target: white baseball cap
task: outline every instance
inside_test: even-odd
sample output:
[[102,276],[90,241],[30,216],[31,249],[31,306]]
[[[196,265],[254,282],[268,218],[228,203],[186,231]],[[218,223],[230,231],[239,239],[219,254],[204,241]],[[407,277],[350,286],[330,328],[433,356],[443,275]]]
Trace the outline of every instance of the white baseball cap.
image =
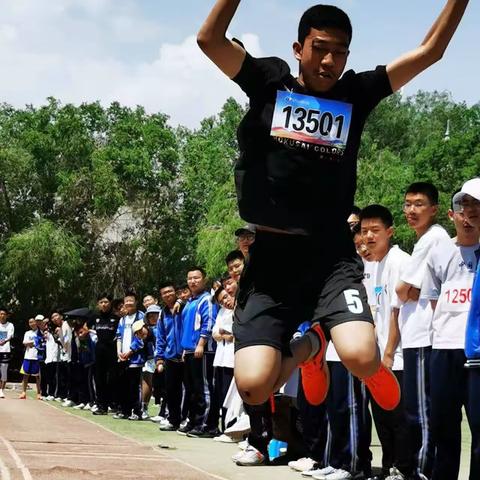
[[480,177],[475,178],[471,179],[464,183],[460,192],[456,193],[453,198],[453,203],[454,207],[460,205],[465,195],[468,195],[480,201]]

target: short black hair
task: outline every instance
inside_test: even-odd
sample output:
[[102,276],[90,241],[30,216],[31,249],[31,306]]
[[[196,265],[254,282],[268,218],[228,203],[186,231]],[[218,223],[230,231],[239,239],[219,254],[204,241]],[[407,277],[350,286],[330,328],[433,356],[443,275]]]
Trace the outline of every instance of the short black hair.
[[373,204],[368,206],[361,210],[360,215],[360,221],[367,219],[380,219],[386,228],[393,226],[393,218],[392,214],[389,209],[381,205],[377,204]]
[[112,301],[112,309],[114,310],[118,310],[120,306],[124,304],[124,299],[122,298],[117,298]]
[[429,200],[432,205],[438,205],[439,201],[439,194],[438,190],[436,186],[429,182],[416,182],[411,184],[405,192],[405,196],[408,194],[422,194],[426,196]]
[[124,294],[124,298],[127,297],[132,297],[136,299],[134,300],[138,300],[138,298],[137,293],[132,289],[128,289],[130,290],[126,290]]
[[304,42],[309,33],[312,28],[319,30],[323,28],[335,28],[344,32],[348,35],[350,44],[352,37],[352,26],[349,18],[347,14],[339,8],[331,5],[315,5],[306,10],[301,17],[298,28],[298,42],[303,45]]
[[225,290],[223,286],[220,286],[214,293],[214,297],[215,303],[219,304],[218,297],[221,292]]
[[360,216],[360,214],[362,210],[358,206],[354,205],[351,210],[351,214],[358,216]]
[[4,306],[0,306],[0,311],[4,311],[7,315],[9,314],[9,310]]
[[101,299],[105,298],[109,300],[109,302],[112,302],[113,298],[114,297],[110,294],[106,292],[101,292],[103,293],[98,294],[96,300],[98,303]]
[[196,265],[194,265],[187,270],[187,274],[194,271],[198,271],[201,272],[202,275],[205,279],[206,277],[206,272],[204,268],[200,266]]
[[227,265],[231,262],[238,259],[244,262],[245,261],[245,257],[241,251],[237,249],[236,250],[230,251],[225,258],[225,261]]
[[184,283],[185,284],[182,284],[176,288],[176,291],[182,291],[187,289],[189,290],[188,284]]
[[160,293],[160,291],[165,288],[172,287],[176,292],[177,288],[175,286],[174,282],[170,281],[165,281],[161,283],[158,289]]

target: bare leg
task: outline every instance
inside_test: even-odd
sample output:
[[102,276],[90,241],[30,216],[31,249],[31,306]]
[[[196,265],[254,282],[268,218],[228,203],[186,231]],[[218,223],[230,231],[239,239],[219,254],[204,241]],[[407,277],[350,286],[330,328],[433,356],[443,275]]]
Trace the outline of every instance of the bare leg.
[[40,395],[41,393],[41,379],[40,374],[34,378],[36,378],[36,383],[37,395]]
[[143,401],[147,406],[150,401],[152,393],[152,380],[153,374],[150,374],[146,372],[143,372],[142,383],[142,395]]
[[29,375],[25,375],[23,376],[22,385],[23,393],[26,393],[28,385]]
[[336,326],[331,329],[331,337],[341,361],[352,374],[360,378],[365,378],[370,376],[378,371],[380,364],[380,358],[375,336],[374,325],[368,322],[362,321],[351,321]]

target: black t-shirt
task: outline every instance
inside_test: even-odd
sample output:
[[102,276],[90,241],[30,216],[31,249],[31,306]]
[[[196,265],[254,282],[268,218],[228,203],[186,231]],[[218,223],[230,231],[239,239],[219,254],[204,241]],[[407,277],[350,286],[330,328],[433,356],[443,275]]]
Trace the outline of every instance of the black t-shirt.
[[[392,93],[385,66],[379,66],[373,71],[358,73],[347,71],[331,90],[320,95],[308,92],[292,75],[286,62],[278,58],[254,58],[247,53],[242,68],[234,80],[250,98],[250,107],[237,131],[240,155],[235,167],[235,178],[240,214],[245,221],[266,226],[322,236],[338,226],[343,233],[342,238],[349,237],[346,221],[353,205],[356,186],[356,164],[361,135],[367,116],[381,100]],[[343,144],[338,140],[343,135]]]
[[99,312],[95,318],[91,328],[95,330],[97,334],[98,341],[96,346],[103,347],[112,347],[116,345],[115,338],[119,320],[114,314],[110,312],[104,313]]

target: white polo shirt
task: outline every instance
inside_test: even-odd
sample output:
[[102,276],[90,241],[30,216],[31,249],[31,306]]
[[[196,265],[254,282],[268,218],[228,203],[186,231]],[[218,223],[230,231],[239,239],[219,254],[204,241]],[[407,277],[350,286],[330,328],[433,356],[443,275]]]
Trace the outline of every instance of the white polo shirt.
[[465,336],[468,314],[471,304],[472,287],[477,265],[477,252],[480,248],[480,244],[466,247],[458,245],[452,241],[448,243],[443,243],[432,249],[427,264],[427,272],[422,293],[429,300],[438,300],[433,317],[433,339],[432,346],[436,349],[465,349]]
[[399,322],[403,348],[418,348],[432,346],[432,324],[433,312],[430,302],[423,293],[423,284],[426,276],[428,256],[433,247],[443,242],[452,242],[444,228],[436,224],[430,227],[427,231],[417,242],[410,258],[402,272],[400,279],[416,288],[420,289],[420,297],[418,302],[414,302],[414,307],[410,305],[406,306],[407,310],[414,308],[414,312],[409,315],[402,315]]
[[[222,340],[217,343],[213,366],[215,367],[223,367],[234,368],[234,342],[229,342]],[[233,311],[222,307],[218,312],[213,329],[213,333],[219,333],[220,328],[221,329],[232,333],[233,317]]]
[[[388,342],[392,309],[396,308],[400,310],[401,304],[398,298],[395,289],[399,281],[402,269],[409,261],[410,255],[403,251],[397,246],[393,246],[382,260],[377,263],[374,276],[373,287],[375,298],[375,303],[372,310],[375,323],[377,340],[382,357]],[[403,356],[400,344],[395,351],[394,358],[393,370],[403,370]]]

